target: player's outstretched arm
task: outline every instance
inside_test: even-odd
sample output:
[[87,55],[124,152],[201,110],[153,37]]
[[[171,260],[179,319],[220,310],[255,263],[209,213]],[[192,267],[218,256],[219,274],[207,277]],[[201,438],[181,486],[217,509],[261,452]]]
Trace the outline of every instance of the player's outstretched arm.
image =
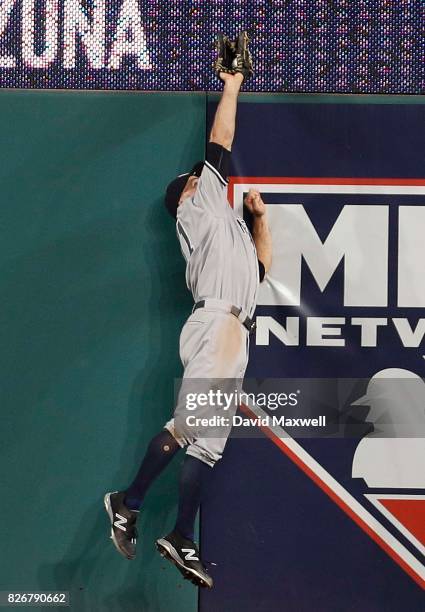
[[221,72],[220,77],[224,82],[224,88],[222,94],[215,116],[210,136],[210,141],[219,144],[230,151],[234,140],[238,96],[244,78],[242,74],[238,73],[233,75]]
[[267,210],[259,192],[255,190],[250,189],[245,199],[244,203],[253,215],[253,237],[257,252],[258,259],[261,261],[265,268],[265,271],[268,272],[271,266],[272,260],[272,239],[270,230],[268,225],[267,214]]

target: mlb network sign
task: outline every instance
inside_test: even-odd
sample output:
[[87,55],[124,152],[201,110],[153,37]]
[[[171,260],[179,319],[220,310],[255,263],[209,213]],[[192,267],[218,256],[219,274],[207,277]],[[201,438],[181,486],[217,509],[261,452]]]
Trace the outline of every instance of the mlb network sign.
[[[358,328],[359,347],[374,347],[378,346],[380,328],[391,326],[399,341],[401,347],[419,347],[425,334],[425,318],[416,318],[412,325],[412,318],[382,316],[389,308],[425,308],[425,180],[383,179],[281,178],[235,177],[230,180],[230,196],[236,211],[242,214],[243,196],[251,186],[264,194],[264,199],[273,198],[274,203],[268,206],[269,223],[273,236],[273,263],[267,278],[260,288],[258,305],[300,307],[303,302],[302,266],[304,262],[320,291],[324,292],[339,267],[343,268],[343,283],[341,287],[340,306],[333,305],[340,311],[349,307],[371,308],[371,316],[335,316],[335,311],[328,316],[306,316],[305,335],[300,337],[300,316],[287,316],[285,325],[270,316],[257,316],[256,345],[268,346],[271,335],[287,346],[345,347],[344,330],[348,325]],[[341,206],[335,222],[324,240],[319,237],[304,202],[318,196],[351,201]],[[407,196],[424,196],[424,206],[403,203]],[[389,280],[396,283],[394,303],[389,302]],[[390,209],[397,208],[397,223],[390,223]],[[390,241],[395,247],[396,257],[390,258]],[[363,202],[356,203],[360,195]]]
[[[259,292],[256,345],[251,355],[255,367],[270,369],[282,376],[294,363],[299,377],[307,376],[310,367],[321,361],[321,375],[335,382],[331,389],[337,390],[336,372],[339,367],[350,376],[366,363],[367,384],[359,397],[323,396],[321,406],[333,405],[338,411],[368,405],[368,422],[378,427],[356,441],[356,447],[334,447],[325,439],[312,447],[283,428],[276,426],[262,427],[263,433],[285,454],[423,588],[425,584],[425,568],[422,561],[425,553],[425,495],[423,469],[425,454],[425,440],[398,434],[398,426],[413,417],[413,432],[423,427],[425,416],[422,343],[425,331],[425,274],[425,180],[329,178],[279,178],[237,177],[230,180],[229,195],[237,214],[242,214],[244,194],[251,188],[259,189],[267,205],[269,222],[273,237],[273,264]],[[248,417],[263,417],[262,407],[251,405],[241,407]],[[414,382],[419,393],[403,393],[404,383],[398,376]],[[396,394],[388,392],[391,377],[395,383]],[[294,347],[283,356],[279,351],[282,346]],[[383,422],[390,422],[390,428],[384,429]],[[367,361],[364,353],[374,356]],[[254,360],[261,352],[261,360]]]

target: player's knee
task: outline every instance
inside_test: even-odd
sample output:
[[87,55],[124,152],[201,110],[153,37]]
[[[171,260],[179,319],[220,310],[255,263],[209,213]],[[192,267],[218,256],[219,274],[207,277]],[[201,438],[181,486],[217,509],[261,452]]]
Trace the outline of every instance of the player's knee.
[[187,449],[187,454],[192,456],[198,459],[212,468],[220,460],[222,456],[222,452],[218,452],[215,450],[210,449],[204,446],[197,441],[193,444],[189,445]]
[[191,442],[187,440],[182,436],[179,433],[172,422],[168,422],[164,427],[164,429],[168,431],[174,439],[178,445],[182,448],[186,447]]

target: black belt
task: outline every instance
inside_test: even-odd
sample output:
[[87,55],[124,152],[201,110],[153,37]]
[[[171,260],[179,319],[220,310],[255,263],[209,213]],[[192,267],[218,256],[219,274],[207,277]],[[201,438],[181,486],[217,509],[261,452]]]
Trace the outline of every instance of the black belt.
[[219,310],[233,314],[251,334],[256,330],[256,324],[254,320],[249,317],[242,309],[224,301],[221,300],[209,299],[198,301],[193,307],[192,312],[200,308],[204,308],[205,307],[210,308],[213,310]]

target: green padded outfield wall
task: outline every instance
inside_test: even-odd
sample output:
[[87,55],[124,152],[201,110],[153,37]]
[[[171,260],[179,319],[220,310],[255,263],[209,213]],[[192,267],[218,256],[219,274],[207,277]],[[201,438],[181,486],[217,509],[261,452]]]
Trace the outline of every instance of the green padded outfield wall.
[[134,474],[148,440],[171,414],[173,399],[173,378],[181,373],[178,351],[179,331],[192,302],[184,283],[184,268],[173,226],[161,202],[166,182],[202,157],[205,144],[205,95],[197,94],[21,92],[1,91],[0,96],[1,301],[1,590],[70,590],[72,610],[165,612],[171,610],[189,612],[197,610],[197,593],[191,584],[185,583],[173,566],[162,560],[154,548],[154,540],[172,527],[176,509],[179,457],[152,489],[141,518],[139,557],[131,563],[118,556],[109,538],[108,520],[102,504],[104,492],[125,486]]

